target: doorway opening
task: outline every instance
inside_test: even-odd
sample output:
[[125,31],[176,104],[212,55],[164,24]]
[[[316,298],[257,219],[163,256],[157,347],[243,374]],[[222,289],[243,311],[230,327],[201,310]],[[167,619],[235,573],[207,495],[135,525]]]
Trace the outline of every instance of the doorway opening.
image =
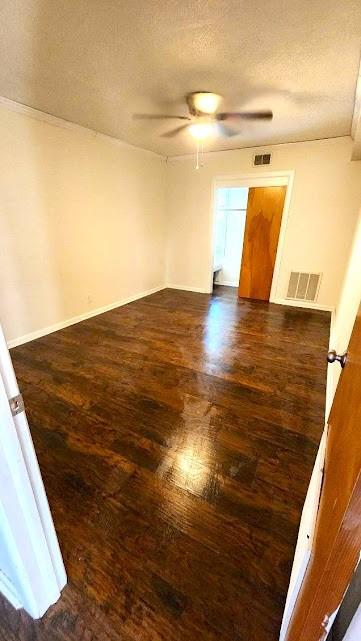
[[210,292],[220,286],[232,287],[234,295],[239,297],[273,302],[277,297],[278,279],[293,180],[293,171],[273,172],[253,175],[215,179],[213,202],[212,235],[210,262]]
[[248,191],[248,187],[218,187],[216,190],[216,204],[214,222],[214,241],[213,264],[213,283],[216,285],[222,285],[236,288],[239,284],[239,280],[247,209]]

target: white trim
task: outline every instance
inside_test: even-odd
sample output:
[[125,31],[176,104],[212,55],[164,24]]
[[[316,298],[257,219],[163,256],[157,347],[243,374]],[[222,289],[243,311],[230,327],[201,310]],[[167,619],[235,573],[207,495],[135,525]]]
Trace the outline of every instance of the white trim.
[[334,306],[324,305],[319,303],[300,300],[299,301],[288,299],[279,298],[275,298],[269,301],[276,304],[289,306],[298,307],[317,310],[324,311],[334,312]]
[[327,437],[327,426],[325,426],[321,439],[312,473],[305,500],[302,511],[293,563],[282,622],[279,640],[284,641],[298,595],[311,557],[317,516],[322,485]]
[[123,141],[115,137],[99,132],[95,130],[61,118],[50,114],[16,101],[0,96],[0,106],[10,111],[22,114],[39,121],[44,122],[52,126],[75,131],[75,132],[87,135],[93,138],[99,138],[103,140],[122,147],[137,151],[141,151],[159,158],[166,160],[166,157],[153,151]]
[[[1,513],[2,533],[10,560],[9,568],[12,573],[12,581],[17,584],[17,594],[22,606],[33,618],[40,618],[52,604],[56,602],[60,596],[60,592],[40,517],[15,426],[9,403],[9,400],[1,374],[0,379],[0,410],[1,424],[0,455],[1,459],[0,474]],[[0,340],[2,353],[6,352],[5,340],[1,331]],[[6,363],[1,362],[2,366],[6,367]]]
[[356,161],[361,160],[361,60],[360,65],[356,87],[354,109],[352,121],[351,132],[351,136],[353,140],[353,148],[352,153],[351,160]]
[[[22,114],[39,121],[45,122],[50,125],[72,130],[93,137],[99,137],[112,143],[127,148],[144,152],[162,159],[166,161],[191,160],[194,156],[193,152],[171,156],[164,155],[142,147],[128,143],[120,139],[73,122],[53,115],[22,103],[0,95],[0,106],[5,108],[10,111]],[[341,142],[346,139],[350,139],[352,137],[348,135],[346,136],[335,136],[333,137],[281,143],[275,143],[267,145],[260,145],[223,149],[218,149],[206,151],[203,155],[207,156],[215,153],[219,154],[233,152],[249,150],[257,150],[262,149],[267,153],[271,150],[278,147],[286,147],[296,145],[309,145]]]
[[0,569],[0,591],[2,594],[16,610],[20,609],[22,606],[20,601],[17,595],[14,587],[11,582],[6,576]]
[[[336,144],[345,140],[346,139],[350,140],[352,136],[348,135],[343,136],[333,136],[326,138],[319,138],[307,140],[302,140],[280,143],[271,143],[268,145],[259,145],[210,150],[204,152],[204,156],[207,157],[216,154],[228,154],[231,152],[235,152],[251,150],[263,150],[263,153],[272,153],[272,150],[276,148],[282,148],[297,145],[311,146],[318,144],[329,144],[331,143]],[[173,161],[192,160],[194,157],[194,151],[186,153],[167,157],[167,161]],[[258,166],[257,168],[262,170],[262,166]]]
[[[303,508],[299,529],[293,564],[284,611],[279,641],[285,641],[287,630],[303,579],[306,573],[307,567],[312,551],[312,544],[314,535],[320,495],[322,486],[322,481],[327,439],[327,424],[329,411],[332,405],[334,390],[334,373],[335,369],[331,366],[328,366],[327,374],[326,393],[325,416],[325,425]],[[335,325],[336,313],[335,308],[331,308],[330,339],[329,346],[331,346],[333,330]],[[280,304],[287,304],[286,300]],[[308,535],[307,541],[304,537]]]
[[355,98],[353,114],[351,128],[351,136],[354,141],[357,134],[357,129],[360,123],[361,107],[361,58],[359,67],[357,80],[355,94]]
[[290,207],[293,189],[294,177],[295,172],[293,170],[288,173],[288,183],[286,189],[286,195],[282,214],[281,225],[278,242],[276,257],[273,274],[270,296],[270,303],[275,299],[279,281],[282,260],[289,216]]
[[294,174],[294,170],[280,171],[269,171],[260,173],[258,168],[255,168],[252,172],[248,173],[220,175],[216,177],[216,188],[223,187],[255,187],[278,186],[288,186],[290,175]]
[[238,281],[217,281],[217,279],[214,283],[215,285],[219,285],[231,287],[238,287],[239,284]]
[[9,341],[7,343],[9,349],[36,339],[69,326],[90,318],[145,297],[162,290],[167,286],[161,285],[126,298],[102,307],[98,308],[92,310],[71,318],[35,331]]
[[[22,453],[43,529],[54,571],[59,591],[65,586],[67,579],[60,549],[44,487],[25,412],[20,412],[13,417],[13,420],[18,440]],[[19,394],[19,389],[8,348],[2,332],[0,338],[0,374],[3,382],[7,397],[9,400]]]
[[[325,415],[325,420],[327,424],[329,415],[332,405],[335,392],[335,372],[336,372],[335,368],[332,364],[328,364],[327,370],[326,383],[326,392]],[[331,314],[330,330],[329,341],[329,350],[333,348],[333,341],[335,340],[334,333],[336,321],[336,309],[334,308]]]
[[216,176],[212,182],[212,196],[209,233],[210,237],[209,268],[210,278],[209,293],[213,288],[213,257],[214,235],[214,223],[216,208],[216,192],[217,188],[227,186],[255,187],[276,186],[286,186],[286,193],[282,216],[281,225],[278,242],[276,258],[274,267],[270,297],[270,302],[276,302],[275,297],[277,291],[288,220],[294,180],[295,170],[261,171],[256,167],[252,172],[223,176]]
[[166,288],[180,290],[193,292],[200,293],[210,294],[211,292],[208,290],[204,288],[194,287],[184,285],[167,283]]
[[335,328],[336,320],[336,307],[333,307],[331,316],[330,327],[330,343],[333,339],[333,333]]

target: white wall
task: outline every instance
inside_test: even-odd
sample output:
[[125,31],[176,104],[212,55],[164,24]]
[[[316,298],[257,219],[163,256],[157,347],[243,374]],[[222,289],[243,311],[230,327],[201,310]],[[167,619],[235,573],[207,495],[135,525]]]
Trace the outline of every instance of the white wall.
[[24,335],[163,285],[164,281],[165,229],[165,161],[158,156],[83,130],[61,128],[0,107],[0,317],[7,340],[16,339]]
[[[249,149],[207,154],[204,169],[194,171],[194,157],[164,160],[154,154],[134,148],[84,130],[60,128],[0,106],[0,317],[8,341],[15,341],[23,336],[162,286],[165,283],[208,291],[210,280],[213,181],[217,177],[249,173],[256,175],[267,172],[268,168],[251,169],[254,150]],[[350,162],[351,142],[348,137],[336,140],[276,146],[272,148],[272,171],[295,169],[295,181],[276,297],[284,298],[290,269],[324,271],[318,303],[331,307],[337,302],[361,198],[361,162]],[[168,256],[165,276],[165,250]]]
[[338,299],[359,207],[361,202],[361,162],[350,162],[352,143],[349,137],[317,142],[297,143],[257,149],[259,153],[272,151],[272,163],[270,167],[252,168],[254,149],[236,150],[206,154],[204,168],[194,171],[194,158],[189,156],[169,159],[167,167],[168,198],[167,203],[168,226],[167,283],[206,290],[209,288],[209,270],[211,246],[211,219],[213,183],[215,178],[241,174],[259,175],[268,171],[295,170],[295,176],[279,280],[276,291],[276,298],[285,298],[290,269],[320,272],[324,273],[318,301],[321,305],[334,306]]

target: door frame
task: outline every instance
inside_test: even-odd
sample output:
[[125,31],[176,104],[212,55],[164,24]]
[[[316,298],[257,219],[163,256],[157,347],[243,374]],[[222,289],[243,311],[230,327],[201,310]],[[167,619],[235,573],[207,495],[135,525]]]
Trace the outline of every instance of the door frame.
[[[35,619],[40,618],[52,604],[58,600],[61,592],[67,581],[64,565],[29,428],[11,359],[2,329],[0,324],[0,406],[1,426],[0,449],[1,460],[0,509],[1,531],[11,576],[7,576],[0,570],[0,591],[16,609],[23,608]],[[10,401],[18,397],[19,406],[17,412],[12,412]]]
[[223,187],[244,187],[248,188],[255,187],[280,186],[286,186],[286,193],[281,223],[271,289],[269,302],[275,302],[277,298],[276,294],[278,285],[288,222],[291,199],[292,195],[295,170],[265,171],[260,174],[258,169],[252,172],[217,176],[212,180],[212,196],[210,218],[209,241],[209,262],[208,266],[209,274],[209,287],[208,292],[212,294],[213,286],[213,259],[214,235],[214,224],[216,212],[216,193],[218,188]]

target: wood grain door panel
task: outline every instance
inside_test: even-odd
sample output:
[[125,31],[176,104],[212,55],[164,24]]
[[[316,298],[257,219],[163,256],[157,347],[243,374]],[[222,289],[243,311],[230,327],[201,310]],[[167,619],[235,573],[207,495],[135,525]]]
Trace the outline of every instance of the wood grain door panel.
[[279,235],[286,191],[286,187],[258,187],[249,189],[246,221],[239,286],[239,296],[262,300],[269,300],[276,257]]

